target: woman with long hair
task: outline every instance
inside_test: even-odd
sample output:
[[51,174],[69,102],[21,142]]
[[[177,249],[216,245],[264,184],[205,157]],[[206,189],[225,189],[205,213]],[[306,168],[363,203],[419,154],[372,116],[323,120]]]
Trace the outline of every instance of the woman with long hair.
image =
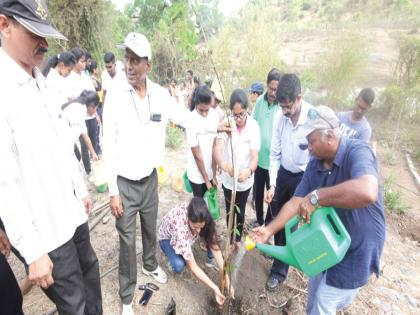
[[[231,243],[235,235],[235,246],[237,250],[241,245],[241,239],[245,217],[245,209],[249,193],[254,181],[254,172],[257,167],[258,159],[258,153],[260,146],[260,132],[258,124],[248,113],[248,98],[245,92],[241,89],[237,89],[232,92],[230,99],[230,104],[231,116],[229,120],[232,131],[230,136],[224,133],[218,135],[214,152],[217,163],[222,170],[222,186],[224,193],[227,214],[230,212],[232,191],[236,185],[236,197],[233,213],[236,224],[232,231],[228,231],[231,235]],[[231,152],[233,147],[233,158]],[[235,209],[237,207],[239,211]]]
[[[182,204],[174,208],[165,215],[160,226],[158,236],[160,247],[168,259],[173,272],[180,273],[184,270],[186,265],[190,269],[194,276],[213,290],[217,303],[221,305],[224,303],[225,297],[222,293],[219,288],[196,263],[192,249],[194,242],[201,237],[206,241],[214,256],[220,269],[223,270],[224,263],[222,253],[216,239],[215,230],[215,224],[208,210],[206,203],[202,198],[194,197],[189,204]],[[230,288],[230,280],[227,274],[225,278],[226,287]],[[234,295],[233,287],[231,287],[231,294]]]

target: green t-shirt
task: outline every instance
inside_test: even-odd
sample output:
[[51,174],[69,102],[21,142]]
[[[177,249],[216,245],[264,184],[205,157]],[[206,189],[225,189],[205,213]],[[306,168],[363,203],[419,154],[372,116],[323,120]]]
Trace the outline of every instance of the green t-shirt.
[[265,93],[257,99],[253,113],[253,117],[257,122],[260,128],[261,141],[261,145],[258,157],[258,166],[264,169],[269,170],[270,166],[270,154],[272,135],[272,131],[274,118],[276,113],[279,109],[278,103],[269,104]]

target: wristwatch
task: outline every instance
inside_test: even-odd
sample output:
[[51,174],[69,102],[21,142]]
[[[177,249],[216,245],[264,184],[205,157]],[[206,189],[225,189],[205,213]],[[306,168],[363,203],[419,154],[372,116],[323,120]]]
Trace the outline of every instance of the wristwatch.
[[319,203],[319,199],[317,194],[317,190],[313,190],[315,191],[311,192],[310,197],[310,202],[315,208],[319,208],[320,207]]

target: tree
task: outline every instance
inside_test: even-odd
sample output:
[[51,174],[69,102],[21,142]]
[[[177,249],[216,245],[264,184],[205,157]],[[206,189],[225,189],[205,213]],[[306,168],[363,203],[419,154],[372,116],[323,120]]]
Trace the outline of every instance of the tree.
[[52,42],[50,51],[56,53],[75,47],[81,47],[89,51],[96,60],[102,63],[102,56],[105,51],[115,48],[115,43],[122,41],[126,33],[126,30],[129,26],[129,19],[122,15],[109,0],[76,0],[72,1],[62,0],[49,0],[48,3],[50,13],[53,24],[68,38],[68,42]]

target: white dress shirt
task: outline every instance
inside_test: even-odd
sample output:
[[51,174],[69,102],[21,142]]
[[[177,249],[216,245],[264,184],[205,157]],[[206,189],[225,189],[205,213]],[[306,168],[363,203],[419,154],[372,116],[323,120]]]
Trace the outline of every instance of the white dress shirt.
[[[239,132],[236,127],[236,123],[232,122],[233,127],[232,130],[232,136],[230,137],[225,133],[220,133],[217,137],[224,140],[223,161],[231,163],[232,159],[232,152],[230,142],[232,140],[233,152],[233,157],[235,168],[235,172],[239,173],[244,170],[249,168],[251,160],[251,150],[255,150],[259,151],[260,147],[260,130],[258,124],[255,119],[248,115],[246,123],[243,129]],[[238,182],[236,187],[237,191],[245,191],[251,188],[254,182],[254,173],[243,182]],[[222,170],[222,185],[228,189],[233,190],[234,180],[229,174]]]
[[102,78],[102,88],[104,91],[108,91],[114,87],[122,84],[126,82],[127,80],[126,76],[124,71],[120,71],[117,67],[115,76],[112,78],[107,71],[103,71],[101,78]]
[[0,216],[3,221],[12,245],[18,249],[28,264],[70,240],[78,226],[86,222],[87,218],[81,199],[88,195],[79,166],[69,144],[69,126],[48,111],[44,93],[45,80],[37,67],[33,69],[36,80],[26,72],[0,48],[0,85],[2,89],[0,107],[0,198],[2,202],[0,209]]
[[[301,110],[297,124],[293,126],[291,119],[283,115],[281,110],[278,111],[274,117],[273,130],[270,155],[270,168],[269,172],[270,180],[270,186],[276,186],[277,173],[280,166],[293,173],[304,172],[309,161],[309,151],[307,148],[307,140],[302,134],[301,129],[306,120],[309,109],[314,107],[302,99]],[[305,149],[303,150],[299,147],[301,146]]]
[[[111,196],[119,194],[117,183],[117,175],[121,176],[131,180],[139,180],[150,175],[154,169],[162,164],[165,151],[166,125],[169,120],[186,128],[196,128],[192,125],[188,125],[191,113],[182,105],[177,103],[170,95],[168,90],[147,79],[146,83],[147,89],[146,95],[142,100],[137,94],[133,87],[127,83],[117,88],[111,89],[107,94],[104,107],[103,142],[103,156],[109,178],[109,191]],[[200,128],[205,129],[211,132],[216,132],[217,127],[207,126],[200,126]],[[160,121],[151,121],[151,114],[160,115]]]

